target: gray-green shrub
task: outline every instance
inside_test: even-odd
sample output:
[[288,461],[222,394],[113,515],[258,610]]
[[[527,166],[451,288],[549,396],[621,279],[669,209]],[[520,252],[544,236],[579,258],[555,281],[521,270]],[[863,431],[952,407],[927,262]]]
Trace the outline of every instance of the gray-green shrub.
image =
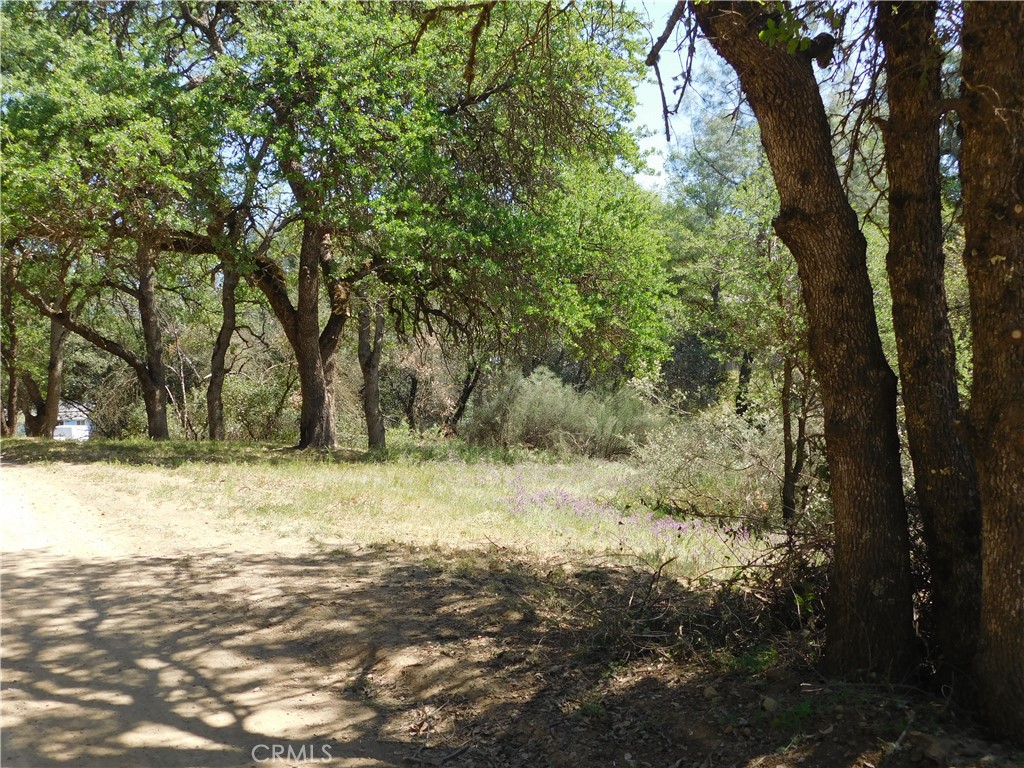
[[628,454],[633,445],[642,443],[664,424],[664,416],[629,387],[607,394],[593,392],[579,393],[545,368],[539,368],[528,379],[515,372],[502,372],[490,380],[484,394],[476,404],[464,430],[465,437],[472,442],[510,447],[524,446],[602,458],[611,458]]

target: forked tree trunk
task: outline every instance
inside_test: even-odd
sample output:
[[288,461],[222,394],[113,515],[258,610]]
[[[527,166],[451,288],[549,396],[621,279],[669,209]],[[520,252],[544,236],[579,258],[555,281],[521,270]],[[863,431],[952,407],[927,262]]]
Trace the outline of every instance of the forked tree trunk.
[[961,417],[956,375],[954,339],[949,322],[944,280],[945,261],[941,209],[939,119],[941,55],[935,37],[935,3],[902,2],[878,5],[878,35],[884,46],[889,116],[883,131],[889,187],[890,248],[887,257],[887,272],[893,300],[893,315],[908,439],[932,579],[932,597],[937,641],[946,674],[958,673],[953,692],[963,694],[976,648],[980,601],[981,563],[980,555],[981,525],[976,472],[968,445],[958,429]]
[[24,386],[21,399],[25,423],[25,436],[52,439],[59,420],[63,376],[64,352],[69,331],[56,319],[50,318],[49,350],[46,389],[44,393],[38,382],[29,373],[22,373],[21,380]]
[[899,680],[911,669],[914,658],[909,552],[896,419],[896,380],[882,352],[866,265],[866,243],[840,181],[832,152],[830,128],[809,58],[767,45],[758,38],[764,24],[761,6],[751,3],[694,3],[692,9],[702,29],[718,52],[732,65],[755,114],[780,196],[781,210],[773,225],[797,262],[808,319],[810,355],[821,387],[835,524],[835,571],[830,595],[826,661],[834,672],[847,675],[871,672]]
[[971,305],[974,375],[970,411],[970,425],[978,475],[982,514],[982,589],[978,679],[990,726],[1001,736],[1024,743],[1024,374],[1024,160],[1024,3],[971,3],[965,5],[963,35],[963,75],[965,107],[961,110],[963,137],[961,160],[966,265]]
[[380,405],[380,390],[379,367],[383,344],[384,324],[384,316],[381,310],[364,302],[359,309],[358,320],[358,356],[363,382],[361,396],[368,437],[368,448],[374,452],[384,452],[386,448],[386,428]]
[[222,315],[221,326],[211,356],[211,374],[206,396],[207,402],[208,434],[209,440],[224,440],[226,435],[223,402],[223,388],[227,373],[226,358],[236,326],[236,291],[239,281],[239,274],[233,263],[225,259],[223,265],[223,278],[221,302],[222,306]]
[[322,226],[307,221],[304,225],[299,264],[298,297],[295,313],[295,335],[289,339],[296,355],[301,390],[300,433],[299,448],[333,448],[336,444],[336,431],[329,377],[325,367],[320,347],[319,302],[319,281],[320,265],[323,249],[329,246],[329,232]]
[[264,256],[257,256],[250,279],[264,295],[283,329],[295,356],[300,388],[301,399],[299,448],[333,448],[336,444],[333,389],[332,385],[336,351],[348,314],[348,304],[351,288],[350,282],[326,275],[330,313],[322,332],[319,327],[320,274],[330,275],[334,268],[329,227],[314,222],[304,221],[298,278],[297,305],[292,305],[284,273],[277,264]]

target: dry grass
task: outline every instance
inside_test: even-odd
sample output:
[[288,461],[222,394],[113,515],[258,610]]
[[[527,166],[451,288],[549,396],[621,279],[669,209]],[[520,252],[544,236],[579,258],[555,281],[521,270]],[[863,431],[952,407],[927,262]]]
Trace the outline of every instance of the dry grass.
[[257,526],[314,539],[328,546],[340,542],[368,545],[386,543],[449,547],[500,546],[544,557],[555,555],[595,555],[655,565],[671,558],[673,574],[688,576],[731,565],[748,556],[752,546],[723,536],[713,527],[653,519],[648,512],[624,508],[625,489],[635,482],[634,469],[624,463],[581,459],[557,462],[544,455],[460,454],[456,447],[446,451],[410,449],[383,461],[372,461],[353,451],[324,454],[296,452],[274,446],[200,443],[94,442],[79,444],[13,440],[3,443],[4,462],[59,462],[66,474],[78,473],[91,488],[138,496],[140,504],[173,504],[185,513],[229,518],[241,528]]

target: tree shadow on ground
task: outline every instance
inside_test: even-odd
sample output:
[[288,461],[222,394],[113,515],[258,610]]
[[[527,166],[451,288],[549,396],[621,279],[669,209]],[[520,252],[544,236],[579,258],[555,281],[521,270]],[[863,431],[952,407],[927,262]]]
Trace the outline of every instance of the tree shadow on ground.
[[[905,723],[906,703],[876,696],[854,702],[848,690],[788,671],[781,675],[724,673],[720,665],[623,655],[615,639],[622,626],[615,608],[603,614],[593,596],[638,594],[644,583],[629,569],[528,564],[500,552],[439,551],[389,547],[298,557],[218,553],[156,558],[74,560],[43,549],[4,555],[4,699],[3,766],[253,766],[253,747],[280,743],[327,748],[332,760],[309,765],[559,766],[778,766],[798,762],[807,768],[899,764],[880,760],[880,741],[897,739]],[[766,697],[778,705],[766,712]]]

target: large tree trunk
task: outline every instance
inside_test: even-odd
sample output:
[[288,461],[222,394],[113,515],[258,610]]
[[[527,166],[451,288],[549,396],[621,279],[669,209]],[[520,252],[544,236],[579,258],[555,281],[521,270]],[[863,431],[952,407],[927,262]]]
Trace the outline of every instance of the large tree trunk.
[[[266,297],[286,336],[295,355],[302,399],[299,447],[333,448],[336,444],[332,385],[336,351],[348,314],[348,303],[351,287],[348,282],[332,276],[333,264],[329,231],[327,227],[306,221],[303,225],[298,281],[298,305],[292,306],[284,274],[278,265],[263,255],[257,255],[250,278]],[[324,276],[328,288],[330,313],[323,330],[319,330],[319,301],[320,273]]]
[[966,264],[971,304],[974,376],[970,409],[970,425],[978,475],[983,522],[982,545],[983,566],[978,679],[990,726],[1001,736],[1024,740],[1024,462],[1024,200],[1024,3],[966,3],[962,40],[965,107],[961,111],[963,138],[961,161]]
[[297,359],[302,401],[300,416],[300,434],[299,447],[332,448],[336,446],[336,432],[329,378],[325,369],[320,347],[319,306],[319,276],[323,249],[330,247],[330,235],[323,225],[305,222],[299,262],[298,297],[295,318],[295,338],[290,339]]
[[961,416],[956,377],[954,338],[949,324],[945,288],[940,166],[939,119],[941,57],[935,38],[936,4],[903,2],[878,6],[878,34],[884,46],[889,116],[883,132],[889,185],[890,248],[887,257],[887,272],[893,300],[893,314],[908,439],[932,578],[932,600],[940,655],[948,672],[967,673],[975,654],[979,616],[981,569],[980,549],[981,523],[976,474],[970,449],[957,427]]
[[380,391],[379,370],[384,330],[384,316],[380,308],[370,306],[367,302],[363,302],[359,309],[358,320],[358,357],[363,379],[362,393],[362,403],[367,428],[369,449],[374,452],[384,452],[386,448],[386,428],[380,405]]
[[24,387],[21,391],[20,398],[24,419],[26,436],[52,439],[59,419],[64,361],[64,351],[69,331],[54,318],[50,318],[49,352],[45,394],[36,379],[26,372],[22,373],[20,378]]
[[59,419],[63,379],[64,353],[69,332],[65,327],[52,317],[50,321],[49,356],[47,372],[47,388],[40,432],[40,436],[47,438],[52,438]]
[[222,319],[220,328],[211,357],[211,373],[207,393],[208,436],[210,440],[224,440],[226,435],[223,404],[223,388],[227,373],[226,358],[236,326],[236,291],[239,281],[239,274],[233,262],[225,258],[223,263],[222,306]]
[[142,389],[147,415],[147,430],[149,438],[161,440],[169,439],[167,412],[166,372],[164,367],[162,334],[156,308],[156,249],[144,243],[139,245],[137,259],[139,276],[138,303],[145,346],[146,366],[135,368]]
[[835,524],[835,569],[830,601],[826,659],[832,671],[843,674],[871,672],[899,680],[911,669],[914,656],[908,539],[896,423],[896,380],[882,353],[866,266],[866,243],[840,181],[832,152],[831,132],[809,57],[761,42],[762,8],[754,3],[701,3],[691,5],[701,28],[718,52],[734,67],[755,114],[780,196],[781,210],[773,225],[797,262],[808,319],[810,355],[821,387]]

